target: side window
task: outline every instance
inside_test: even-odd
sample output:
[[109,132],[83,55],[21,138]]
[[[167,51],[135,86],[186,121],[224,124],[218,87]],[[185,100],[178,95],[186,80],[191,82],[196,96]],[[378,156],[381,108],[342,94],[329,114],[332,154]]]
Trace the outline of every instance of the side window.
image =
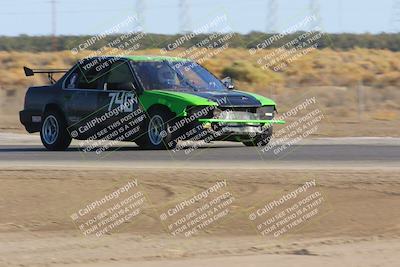
[[77,88],[77,83],[79,75],[79,68],[76,68],[68,77],[65,82],[65,88],[69,89],[73,89]]
[[101,89],[100,85],[101,81],[102,73],[101,73],[95,69],[97,68],[93,67],[89,68],[86,70],[81,67],[77,67],[78,76],[77,81],[76,88],[83,89]]
[[104,89],[107,90],[132,90],[132,86],[129,84],[132,84],[134,88],[135,86],[135,81],[133,77],[133,75],[130,69],[128,64],[125,62],[117,62],[112,65],[112,66],[110,71],[105,75],[104,84]]

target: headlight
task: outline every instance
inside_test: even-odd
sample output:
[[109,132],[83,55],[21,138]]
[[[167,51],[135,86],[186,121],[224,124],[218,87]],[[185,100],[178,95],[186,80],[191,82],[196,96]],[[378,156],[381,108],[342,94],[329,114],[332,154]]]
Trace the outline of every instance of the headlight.
[[257,108],[257,113],[260,118],[261,119],[265,119],[270,120],[274,118],[275,112],[275,107],[273,106],[265,106]]
[[219,118],[221,116],[222,110],[218,109],[220,108],[215,107],[213,111],[213,118]]

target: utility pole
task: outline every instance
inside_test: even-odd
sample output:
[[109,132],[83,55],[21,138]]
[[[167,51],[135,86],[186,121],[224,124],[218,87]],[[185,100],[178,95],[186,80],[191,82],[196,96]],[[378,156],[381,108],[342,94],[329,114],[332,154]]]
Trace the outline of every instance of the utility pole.
[[144,32],[145,20],[145,15],[144,17],[145,9],[145,0],[136,0],[136,14],[138,21],[137,25],[137,29],[134,29],[141,32]]
[[315,16],[315,22],[310,25],[311,30],[312,30],[316,27],[322,27],[322,21],[320,11],[320,7],[319,0],[310,0],[309,5],[310,14],[314,16]]
[[57,46],[56,31],[56,0],[51,0],[51,16],[52,34],[52,50],[55,51],[57,50]]
[[266,22],[266,33],[277,33],[278,29],[277,30],[278,20],[277,12],[278,10],[278,1],[276,0],[268,0],[267,5],[267,10],[266,15],[267,13]]
[[343,31],[342,18],[343,7],[342,6],[342,0],[338,0],[337,5],[338,3],[338,12],[337,12],[338,14],[337,19],[338,17],[338,22],[339,32],[342,32]]
[[395,33],[396,33],[400,32],[400,0],[392,0],[392,6],[391,25],[391,31]]
[[190,10],[190,7],[188,3],[188,0],[181,0],[179,1],[180,17],[180,31],[182,34],[187,33],[191,31]]

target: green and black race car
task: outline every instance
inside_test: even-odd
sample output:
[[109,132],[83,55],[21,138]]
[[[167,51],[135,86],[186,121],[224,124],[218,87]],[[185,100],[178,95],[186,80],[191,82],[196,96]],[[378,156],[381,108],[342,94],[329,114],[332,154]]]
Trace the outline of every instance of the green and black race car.
[[[124,56],[122,57],[94,57],[81,60],[69,70],[34,70],[24,67],[27,77],[39,73],[47,73],[52,84],[46,86],[30,87],[26,94],[24,108],[20,113],[20,120],[29,133],[40,132],[42,143],[48,150],[66,150],[71,143],[71,139],[99,141],[103,140],[134,141],[141,147],[149,149],[174,149],[180,140],[202,140],[209,141],[218,140],[237,141],[249,146],[267,144],[272,134],[272,124],[285,122],[273,119],[276,112],[276,103],[272,100],[256,94],[234,90],[230,79],[220,80],[200,65],[188,59],[156,56]],[[53,73],[67,72],[60,80],[54,82]]]

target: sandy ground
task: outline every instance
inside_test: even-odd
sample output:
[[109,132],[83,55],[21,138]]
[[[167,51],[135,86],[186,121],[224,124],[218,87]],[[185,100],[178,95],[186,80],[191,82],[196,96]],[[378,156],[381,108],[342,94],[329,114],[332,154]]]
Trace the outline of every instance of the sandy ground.
[[[395,169],[379,170],[364,169],[354,170],[308,170],[300,169],[248,170],[222,169],[218,170],[190,169],[176,171],[159,169],[105,169],[99,170],[71,167],[52,169],[44,168],[10,168],[0,170],[1,193],[0,198],[0,266],[228,266],[398,266],[400,262],[400,209],[400,171]],[[80,221],[71,220],[72,214],[118,189],[135,178],[147,201],[138,215],[102,236],[84,235],[79,229]],[[221,192],[228,192],[234,199],[227,215],[188,237],[182,234],[173,235],[168,225],[175,219],[162,221],[160,216],[171,208],[214,185],[218,181],[227,181]],[[279,236],[261,234],[256,225],[266,216],[250,221],[249,216],[268,203],[292,192],[313,179],[317,185],[295,199],[289,200],[281,207],[289,207],[305,196],[317,192],[323,197],[323,201],[318,207],[318,213]],[[187,208],[182,214],[187,215],[191,209]],[[200,199],[193,207],[204,202]],[[267,214],[277,214],[278,209]],[[97,211],[106,210],[106,205]]]

